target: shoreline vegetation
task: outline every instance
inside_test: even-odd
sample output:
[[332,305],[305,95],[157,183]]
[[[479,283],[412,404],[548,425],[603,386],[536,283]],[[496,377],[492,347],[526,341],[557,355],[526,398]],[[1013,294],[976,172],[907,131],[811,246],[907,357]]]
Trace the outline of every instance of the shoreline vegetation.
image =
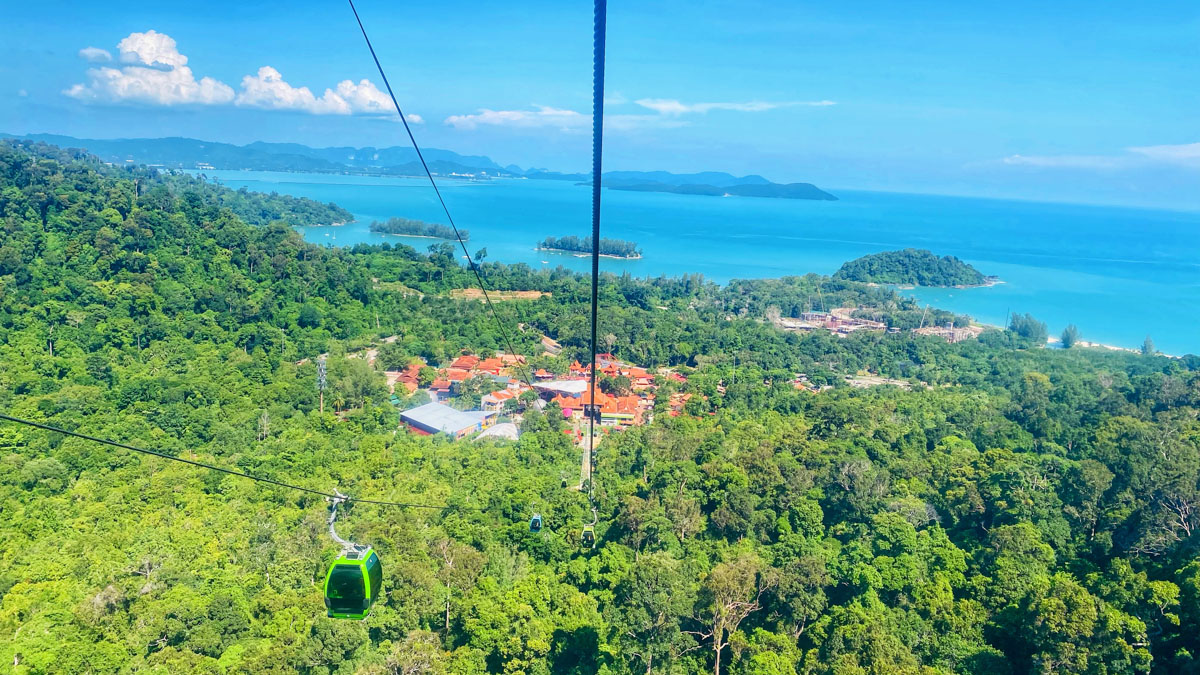
[[[949,286],[933,286],[934,287],[958,289],[986,288],[1008,283],[1003,280],[994,276],[986,276],[984,282],[979,284],[960,284]],[[923,286],[918,284],[901,284],[891,283],[865,282],[870,286],[889,286],[899,290],[912,290],[923,287],[927,288],[932,286]]]
[[[392,217],[385,221],[374,221],[369,225],[370,232],[416,237],[456,240],[458,239],[453,228],[445,225],[424,222],[419,220],[396,217]],[[470,240],[469,230],[459,229],[458,232],[464,242]]]
[[[560,252],[574,254],[591,254],[593,250],[592,240],[590,236],[582,238],[574,236],[568,236],[560,238],[548,237],[537,246],[535,250]],[[642,252],[635,242],[616,239],[601,238],[599,242],[599,255],[603,257],[632,260],[642,258]]]
[[998,277],[985,275],[969,264],[953,256],[938,256],[926,249],[907,249],[870,254],[845,263],[833,275],[833,279],[840,280],[913,287],[972,288],[993,286],[1001,282]]

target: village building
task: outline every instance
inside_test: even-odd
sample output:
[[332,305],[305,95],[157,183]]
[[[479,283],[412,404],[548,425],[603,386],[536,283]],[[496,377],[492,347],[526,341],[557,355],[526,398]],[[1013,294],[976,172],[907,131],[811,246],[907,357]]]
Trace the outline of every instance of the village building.
[[491,425],[496,414],[494,411],[461,411],[436,402],[432,402],[401,413],[401,420],[415,433],[426,435],[444,433],[455,439],[460,439],[471,433],[483,430]]
[[588,389],[588,384],[587,380],[577,379],[575,380],[555,380],[543,382],[539,382],[534,384],[535,389],[544,396],[552,397],[557,396],[565,396],[577,398],[581,397]]
[[826,330],[840,337],[845,337],[858,330],[873,330],[882,331],[888,328],[887,324],[877,321],[854,317],[853,312],[857,309],[850,307],[841,307],[828,312],[812,311],[802,312],[798,318],[784,317],[775,320],[776,325],[784,330],[797,331],[810,331],[819,329]]
[[424,363],[418,362],[409,365],[401,370],[393,370],[385,371],[384,375],[390,392],[396,392],[397,388],[402,388],[404,395],[410,395],[415,392],[419,385],[419,373],[421,368],[424,367]]
[[505,389],[487,394],[481,397],[481,402],[480,406],[484,411],[501,412],[509,400],[516,400],[517,396],[515,392]]
[[433,400],[443,400],[449,397],[451,393],[452,385],[451,380],[440,378],[435,380],[431,383],[429,391],[430,395]]
[[938,337],[946,340],[951,343],[956,343],[971,339],[976,339],[984,330],[982,326],[977,326],[955,327],[951,324],[943,326],[929,326],[913,329],[913,332],[917,334]]
[[471,355],[462,355],[455,359],[448,367],[452,369],[459,369],[468,371],[476,367],[480,361],[479,357]]
[[505,365],[501,359],[493,357],[484,359],[478,362],[475,367],[475,370],[495,375],[499,375],[504,368],[505,370]]

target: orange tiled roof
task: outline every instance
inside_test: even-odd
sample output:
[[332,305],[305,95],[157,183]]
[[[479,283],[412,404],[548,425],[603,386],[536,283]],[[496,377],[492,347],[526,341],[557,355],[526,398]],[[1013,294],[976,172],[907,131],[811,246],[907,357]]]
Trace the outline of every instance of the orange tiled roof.
[[488,358],[479,362],[476,367],[480,370],[487,371],[496,372],[504,367],[504,363],[498,358]]
[[488,394],[484,397],[491,397],[492,400],[499,401],[504,401],[515,397],[516,394],[507,390],[500,390]]

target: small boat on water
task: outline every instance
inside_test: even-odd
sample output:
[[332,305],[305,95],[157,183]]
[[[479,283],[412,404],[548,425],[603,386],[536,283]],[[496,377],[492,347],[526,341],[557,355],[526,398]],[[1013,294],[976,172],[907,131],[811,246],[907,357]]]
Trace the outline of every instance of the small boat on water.
[[541,263],[544,264],[548,264],[548,261],[542,260]]

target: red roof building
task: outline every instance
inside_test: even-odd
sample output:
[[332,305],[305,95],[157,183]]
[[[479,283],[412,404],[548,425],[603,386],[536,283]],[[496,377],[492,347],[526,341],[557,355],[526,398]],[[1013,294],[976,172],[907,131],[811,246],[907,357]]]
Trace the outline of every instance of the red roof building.
[[499,375],[501,370],[504,368],[504,363],[498,358],[488,358],[481,361],[476,365],[475,369],[495,375]]
[[481,399],[481,408],[484,410],[501,411],[504,407],[507,401],[511,400],[516,398],[517,394],[508,390],[500,390],[484,395]]

